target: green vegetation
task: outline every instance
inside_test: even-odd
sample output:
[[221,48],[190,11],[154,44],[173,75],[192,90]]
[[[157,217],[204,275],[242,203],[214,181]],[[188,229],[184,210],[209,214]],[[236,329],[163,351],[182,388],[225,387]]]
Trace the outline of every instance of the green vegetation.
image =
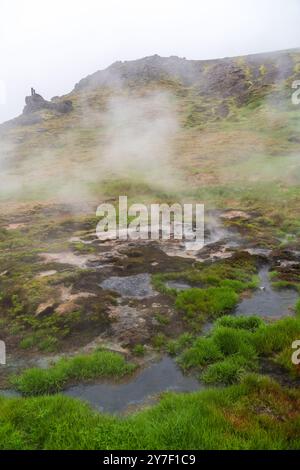
[[99,378],[119,378],[131,373],[135,369],[135,365],[126,362],[122,355],[104,350],[99,350],[89,355],[81,355],[70,358],[63,358],[48,369],[33,368],[25,370],[21,375],[13,377],[11,381],[18,391],[25,395],[37,395],[57,393],[73,382],[82,381]]
[[[226,260],[209,264],[194,263],[196,264],[187,270],[162,274],[157,274],[152,277],[154,287],[162,293],[175,298],[175,305],[178,310],[184,314],[184,318],[188,321],[189,325],[198,330],[204,322],[210,319],[214,319],[229,312],[234,309],[239,300],[239,294],[246,290],[256,288],[259,283],[258,277],[256,274],[257,269],[254,259],[245,253],[234,256],[230,261]],[[184,281],[195,287],[181,291],[167,286],[166,281],[177,280]]]
[[155,349],[162,350],[166,343],[166,337],[163,333],[159,333],[153,337],[152,340],[152,344]]
[[200,289],[197,288],[189,289],[178,294],[175,305],[181,311],[183,311],[188,319],[200,318],[203,322],[208,318],[215,318],[233,309],[236,305],[238,301],[238,296],[233,289],[224,287],[220,288],[212,288]]
[[300,430],[299,425],[300,391],[283,389],[278,385],[268,379],[248,375],[241,384],[222,389],[213,389],[190,394],[166,394],[157,406],[129,416],[120,418],[96,413],[83,403],[64,396],[12,399],[0,398],[0,449],[6,449],[140,449],[251,449],[300,449]]
[[[237,354],[234,356],[230,356],[216,363],[209,366],[202,376],[203,381],[208,384],[213,383],[218,383],[231,384],[236,382],[240,380],[249,368],[249,363],[247,359],[241,355]],[[251,367],[253,371],[254,365],[252,362]]]
[[220,383],[231,384],[239,381],[246,372],[257,370],[259,357],[269,357],[285,367],[295,375],[299,374],[300,370],[292,364],[291,359],[292,351],[291,346],[292,342],[300,337],[300,317],[294,318],[289,317],[270,324],[265,323],[257,317],[236,317],[226,316],[217,320],[213,329],[209,336],[196,339],[193,344],[182,352],[178,359],[179,364],[186,370],[193,368],[201,370],[201,379],[207,383]]
[[167,316],[160,313],[157,313],[155,316],[155,320],[161,325],[167,325],[170,323],[170,319]]
[[135,345],[132,351],[135,356],[140,356],[140,357],[144,356],[146,351],[145,352],[145,348],[144,345],[140,344],[136,344],[138,345]]
[[183,333],[176,339],[170,340],[167,344],[167,352],[171,355],[173,356],[178,354],[188,347],[189,346],[190,346],[194,339],[194,336],[189,333]]
[[[2,336],[6,337],[14,336],[19,348],[25,350],[36,349],[46,352],[52,352],[60,349],[65,340],[80,330],[92,335],[96,328],[109,322],[104,314],[107,305],[114,303],[113,297],[109,294],[104,292],[97,298],[78,299],[69,309],[67,314],[61,315],[57,309],[63,301],[64,293],[73,288],[74,284],[89,278],[94,270],[81,269],[80,267],[52,261],[43,264],[40,254],[45,253],[70,253],[75,252],[79,256],[84,253],[77,253],[78,245],[67,241],[72,236],[95,228],[98,221],[89,215],[81,216],[62,216],[56,207],[51,208],[53,215],[47,217],[47,209],[38,206],[30,212],[30,223],[26,224],[21,228],[10,230],[4,228],[0,230],[0,274],[4,273],[0,278],[0,319],[2,326]],[[51,276],[40,276],[43,271],[54,271]],[[75,288],[71,294],[76,294]]]
[[295,309],[297,317],[299,317],[300,319],[300,298],[296,304]]
[[189,283],[196,287],[204,287],[202,288],[212,287],[229,288],[240,294],[244,290],[256,288],[259,282],[256,274],[257,270],[254,259],[246,253],[242,253],[233,257],[232,259],[222,261],[207,265],[201,263],[197,263],[191,268],[187,270],[179,272],[153,275],[153,281],[154,287],[161,292],[173,295],[177,295],[178,291],[175,289],[166,287],[165,282],[169,280],[181,280]]

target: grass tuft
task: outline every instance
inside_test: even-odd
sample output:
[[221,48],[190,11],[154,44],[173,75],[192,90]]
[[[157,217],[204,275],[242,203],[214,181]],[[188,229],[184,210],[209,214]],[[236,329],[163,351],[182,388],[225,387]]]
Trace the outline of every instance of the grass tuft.
[[62,358],[54,365],[48,369],[33,368],[25,370],[21,375],[12,377],[11,381],[18,391],[27,396],[30,395],[34,396],[39,395],[56,393],[64,389],[68,384],[78,381],[82,381],[99,378],[120,378],[127,374],[129,374],[135,369],[135,365],[126,362],[122,355],[104,350],[99,350],[89,355],[81,355],[70,358]]

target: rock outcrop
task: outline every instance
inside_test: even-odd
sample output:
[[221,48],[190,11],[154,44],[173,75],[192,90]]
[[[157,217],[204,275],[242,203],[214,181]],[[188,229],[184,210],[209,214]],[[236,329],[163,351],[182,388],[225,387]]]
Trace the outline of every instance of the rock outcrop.
[[23,114],[26,115],[33,113],[37,111],[46,110],[52,110],[56,112],[64,114],[70,112],[73,108],[72,101],[69,100],[60,102],[47,101],[40,95],[34,92],[31,96],[27,96],[25,99],[26,106],[24,107]]

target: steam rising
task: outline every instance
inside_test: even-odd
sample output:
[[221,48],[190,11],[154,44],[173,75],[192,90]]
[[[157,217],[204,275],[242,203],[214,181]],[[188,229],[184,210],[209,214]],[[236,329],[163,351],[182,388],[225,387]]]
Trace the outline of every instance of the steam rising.
[[172,140],[178,129],[178,125],[176,117],[175,109],[172,109],[170,96],[162,91],[134,99],[129,97],[123,98],[114,97],[110,100],[105,118],[109,137],[106,145],[104,149],[104,156],[103,161],[106,167],[121,175],[127,171],[139,172],[146,175],[155,172],[160,173],[165,170],[164,165],[171,164],[172,150]]
[[[152,184],[163,189],[177,182],[169,176],[172,172],[173,142],[178,130],[177,116],[171,95],[165,92],[152,92],[142,95],[129,95],[119,90],[118,94],[108,98],[100,109],[90,106],[85,96],[80,97],[79,104],[80,111],[70,126],[51,133],[51,121],[45,121],[49,129],[35,129],[31,132],[24,127],[21,139],[18,134],[19,145],[13,144],[13,137],[2,146],[0,155],[1,175],[0,196],[18,197],[32,193],[39,197],[47,196],[54,200],[68,201],[89,200],[95,196],[95,190],[101,193],[102,186],[111,180],[134,178],[136,182]],[[29,145],[25,144],[29,138]]]
[[[199,202],[204,202],[208,191],[213,187],[234,190],[235,184],[243,190],[251,183],[299,183],[299,112],[291,102],[292,89],[288,91],[288,81],[295,69],[296,53],[293,61],[291,54],[277,53],[270,55],[247,58],[253,69],[255,83],[250,84],[245,73],[245,58],[236,58],[241,68],[236,81],[237,63],[227,60],[213,64],[191,63],[178,58],[163,59],[156,56],[131,63],[118,63],[82,82],[70,96],[75,110],[65,116],[55,116],[44,113],[39,123],[25,126],[18,125],[0,129],[0,198],[12,198],[49,199],[62,202],[93,201],[101,202],[102,198],[126,194],[127,182],[135,196],[142,195],[145,187],[147,194],[173,193],[179,203],[181,191],[193,190],[204,197]],[[174,81],[179,73],[182,80]],[[166,61],[168,68],[163,67]]]

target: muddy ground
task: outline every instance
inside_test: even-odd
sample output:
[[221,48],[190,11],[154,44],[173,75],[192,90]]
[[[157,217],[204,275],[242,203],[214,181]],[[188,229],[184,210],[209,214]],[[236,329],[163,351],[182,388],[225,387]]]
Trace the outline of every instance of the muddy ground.
[[[293,239],[286,243],[277,236],[273,228],[263,227],[259,222],[259,214],[240,211],[213,212],[208,215],[210,222],[206,228],[206,245],[199,251],[188,251],[183,243],[176,241],[100,241],[96,235],[97,220],[92,214],[87,218],[85,209],[76,212],[65,206],[52,205],[21,209],[19,214],[8,212],[0,218],[1,247],[0,264],[1,309],[0,313],[1,339],[7,343],[7,365],[0,368],[0,384],[5,388],[9,374],[25,367],[36,365],[46,367],[62,355],[72,355],[82,351],[91,351],[100,346],[120,352],[142,364],[155,356],[162,349],[164,341],[175,339],[184,332],[190,331],[195,333],[180,311],[175,308],[174,298],[170,293],[170,288],[179,291],[193,286],[185,278],[166,281],[166,290],[157,288],[153,282],[153,275],[187,272],[196,266],[235,261],[244,257],[253,259],[258,272],[265,266],[265,272],[273,273],[273,281],[284,283],[285,309],[281,315],[293,314],[294,301],[298,298],[297,290],[300,282],[300,243]],[[240,306],[250,298],[273,287],[260,284],[255,292],[242,292]],[[144,348],[142,358],[134,353],[136,346]],[[266,311],[266,317],[272,317],[272,313]],[[207,326],[202,325],[203,332]]]

